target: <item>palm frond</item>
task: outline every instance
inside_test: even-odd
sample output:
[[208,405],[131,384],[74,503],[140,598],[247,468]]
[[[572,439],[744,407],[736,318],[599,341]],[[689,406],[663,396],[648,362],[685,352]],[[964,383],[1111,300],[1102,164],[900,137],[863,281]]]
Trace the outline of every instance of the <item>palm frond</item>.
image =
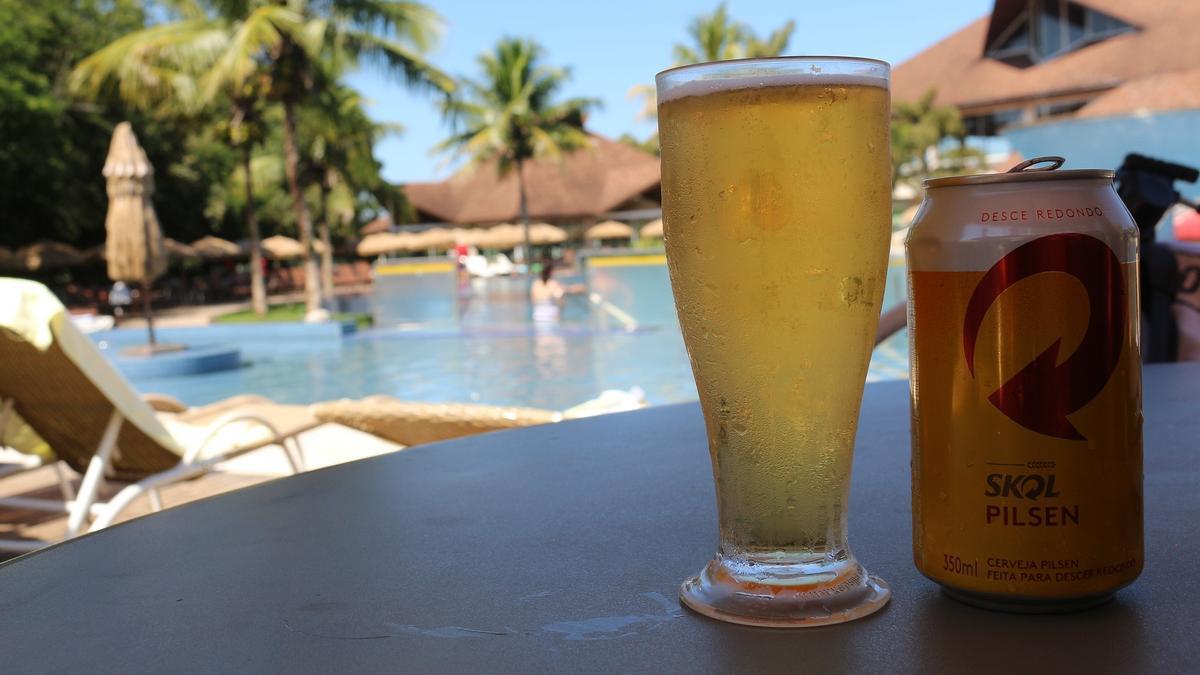
[[639,84],[631,87],[627,94],[627,99],[632,100],[641,99],[641,108],[637,114],[637,119],[645,121],[653,121],[657,120],[657,94],[655,85]]
[[420,3],[383,0],[333,0],[330,7],[331,14],[340,22],[345,22],[356,31],[373,33],[409,44],[416,52],[426,52],[436,45],[443,22],[440,15],[429,7]]
[[418,52],[399,42],[382,37],[373,33],[357,31],[341,32],[341,38],[349,51],[368,63],[385,67],[388,72],[399,73],[408,86],[429,88],[442,93],[451,93],[456,89],[456,83],[453,78],[430,63]]
[[[244,167],[239,163],[229,174],[223,183],[214,186],[204,213],[212,220],[218,221],[230,213],[239,213],[245,207],[245,195],[244,188],[245,174]],[[256,153],[251,160],[251,179],[259,198],[266,198],[273,193],[280,193],[284,174],[283,159],[274,153]]]
[[201,89],[205,98],[212,101],[222,90],[242,88],[259,72],[267,55],[282,45],[285,33],[298,33],[303,27],[303,17],[285,6],[259,6],[236,25],[228,47],[213,66],[203,78]]
[[162,4],[169,13],[184,19],[190,20],[205,19],[209,17],[204,8],[197,0],[160,0],[160,4]]
[[136,106],[149,108],[176,98],[190,99],[186,90],[180,91],[180,87],[186,77],[202,70],[221,52],[225,44],[221,31],[208,20],[190,20],[154,26],[125,35],[82,60],[68,76],[68,89],[78,97],[93,100],[108,95],[115,95]]
[[758,58],[778,56],[786,51],[792,35],[795,29],[795,20],[790,20],[779,28],[771,32],[765,40],[758,38],[753,32],[747,31],[745,51],[745,57]]
[[691,47],[685,45],[675,44],[672,50],[676,65],[681,65],[697,63],[703,60]]
[[456,132],[437,146],[436,150],[457,157],[467,157],[475,164],[494,160],[498,174],[504,176],[522,162],[539,157],[559,159],[566,153],[588,146],[590,139],[582,127],[585,111],[598,107],[600,102],[596,99],[578,98],[556,101],[557,95],[569,77],[569,70],[542,64],[542,49],[534,41],[517,38],[503,38],[494,49],[476,58],[483,76],[478,80],[466,80],[460,86],[460,94],[443,104],[443,113]]

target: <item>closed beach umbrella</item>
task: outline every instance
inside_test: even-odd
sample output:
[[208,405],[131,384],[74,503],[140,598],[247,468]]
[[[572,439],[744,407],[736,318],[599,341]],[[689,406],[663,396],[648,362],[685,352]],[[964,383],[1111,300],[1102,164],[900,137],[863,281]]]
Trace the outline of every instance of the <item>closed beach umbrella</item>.
[[610,220],[599,223],[588,228],[585,232],[584,237],[588,240],[621,239],[628,239],[633,237],[633,229],[628,225],[616,221]]
[[88,258],[84,253],[69,245],[59,242],[45,240],[22,248],[14,256],[19,267],[33,272],[49,269],[58,269],[77,266],[85,262]]
[[224,259],[240,257],[246,253],[241,247],[233,242],[210,235],[201,238],[191,243],[190,247],[197,256],[207,259]]
[[141,284],[143,301],[147,322],[149,343],[154,346],[155,340],[151,307],[151,284],[166,270],[162,233],[150,198],[154,189],[153,170],[129,123],[121,122],[115,129],[102,173],[105,177],[109,206],[105,223],[107,232],[105,254],[109,276],[113,281],[135,282]]
[[662,218],[653,221],[643,226],[640,231],[640,236],[647,239],[660,238],[664,237]]
[[280,235],[275,235],[262,240],[260,244],[264,252],[273,258],[278,259],[296,258],[304,256],[305,251],[303,246],[298,240],[288,237]]

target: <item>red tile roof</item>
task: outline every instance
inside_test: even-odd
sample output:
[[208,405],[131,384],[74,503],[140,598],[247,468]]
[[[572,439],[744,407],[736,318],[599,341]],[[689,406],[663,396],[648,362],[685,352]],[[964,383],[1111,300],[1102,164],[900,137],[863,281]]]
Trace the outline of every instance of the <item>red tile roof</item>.
[[[1071,0],[1135,26],[1136,30],[1115,36],[1023,69],[984,56],[984,46],[989,27],[989,17],[982,17],[896,67],[892,79],[893,96],[900,100],[914,100],[932,88],[937,90],[937,101],[967,110],[1030,100],[1061,94],[1106,91],[1133,79],[1200,68],[1200,0]],[[996,7],[1003,10],[1011,3],[999,0]]]
[[1128,81],[1094,99],[1076,113],[1076,117],[1101,117],[1134,114],[1145,111],[1164,111],[1200,108],[1200,68],[1188,71],[1162,73]]
[[[594,135],[591,147],[567,155],[560,160],[539,159],[527,164],[525,170],[530,216],[538,220],[561,221],[599,216],[657,187],[660,181],[659,158],[627,145]],[[497,175],[495,161],[464,168],[445,181],[407,184],[404,188],[409,200],[417,210],[444,222],[459,224],[482,224],[515,221],[519,216],[519,199],[516,177],[513,172],[501,179]]]

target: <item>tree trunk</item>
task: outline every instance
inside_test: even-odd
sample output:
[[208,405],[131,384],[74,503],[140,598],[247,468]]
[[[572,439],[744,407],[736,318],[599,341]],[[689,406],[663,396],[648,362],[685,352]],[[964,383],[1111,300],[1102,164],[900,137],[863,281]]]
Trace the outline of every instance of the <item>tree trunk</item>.
[[322,179],[320,189],[320,207],[318,232],[323,246],[320,256],[322,291],[325,297],[329,302],[333,301],[334,295],[332,247],[328,208],[328,195],[331,188],[327,173]]
[[243,158],[245,203],[243,215],[244,223],[250,242],[250,270],[252,311],[259,316],[265,316],[267,312],[267,302],[263,266],[263,260],[260,242],[261,236],[255,212],[251,166],[252,154],[250,142],[243,142]]
[[530,220],[525,182],[523,174],[523,161],[519,159],[516,162],[516,171],[519,190],[519,213],[523,225],[524,253],[523,257],[526,267],[526,276],[532,276],[532,253],[530,233]]
[[322,300],[319,275],[315,258],[313,254],[313,229],[309,214],[299,182],[299,158],[296,135],[293,103],[289,100],[284,100],[284,136],[285,166],[289,190],[293,203],[300,242],[304,249],[305,290],[306,310],[311,312],[322,307]]

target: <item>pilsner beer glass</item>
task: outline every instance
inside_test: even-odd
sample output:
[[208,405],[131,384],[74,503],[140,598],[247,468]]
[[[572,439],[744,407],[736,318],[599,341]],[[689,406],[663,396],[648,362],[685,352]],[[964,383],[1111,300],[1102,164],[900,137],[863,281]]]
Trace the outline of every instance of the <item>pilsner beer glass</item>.
[[876,60],[828,57],[729,60],[662,71],[656,78],[661,149],[664,233],[672,288],[705,419],[717,496],[720,548],[697,577],[686,580],[679,591],[685,605],[710,617],[743,624],[781,627],[827,625],[862,617],[884,606],[891,593],[885,582],[868,575],[850,552],[846,535],[848,492],[858,414],[884,288],[891,230],[891,166],[889,152],[889,65]]

